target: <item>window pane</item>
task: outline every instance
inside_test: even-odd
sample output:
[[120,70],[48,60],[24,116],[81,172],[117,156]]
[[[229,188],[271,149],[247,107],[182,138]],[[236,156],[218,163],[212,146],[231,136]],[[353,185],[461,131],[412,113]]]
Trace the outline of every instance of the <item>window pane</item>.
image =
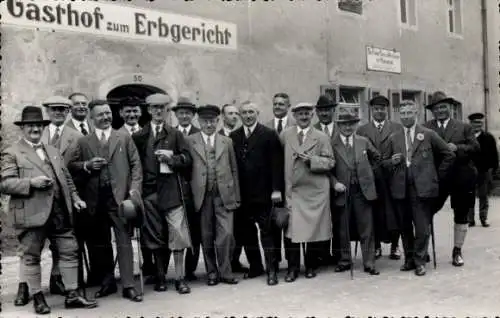
[[455,30],[455,32],[461,34],[462,32],[462,28],[461,21],[462,23],[461,17],[462,13],[461,8],[461,2],[463,1],[457,0],[455,1],[454,2],[454,7],[455,13],[454,18],[455,26],[454,24]]
[[400,4],[401,20],[402,23],[407,23],[407,13],[406,4],[406,0],[400,0]]
[[451,10],[448,11],[449,27],[449,32],[454,32],[453,17],[453,11]]
[[340,102],[352,104],[359,104],[359,93],[360,93],[358,89],[346,88],[341,88],[340,91]]
[[416,26],[417,22],[416,2],[416,0],[408,0],[408,12],[409,24],[412,26]]
[[359,14],[361,15],[363,10],[362,4],[363,0],[338,0],[338,8],[341,10]]

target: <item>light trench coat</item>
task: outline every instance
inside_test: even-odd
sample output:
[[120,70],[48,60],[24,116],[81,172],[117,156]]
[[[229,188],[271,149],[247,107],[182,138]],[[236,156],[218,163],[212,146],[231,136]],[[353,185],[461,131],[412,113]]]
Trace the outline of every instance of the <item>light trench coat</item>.
[[[297,127],[291,127],[282,132],[280,137],[284,146],[285,162],[285,194],[286,206],[289,212],[289,223],[285,235],[295,243],[302,242],[328,241],[332,236],[332,225],[330,205],[330,173],[335,164],[330,138],[322,132],[310,126],[302,144],[299,145]],[[298,154],[306,154],[310,156],[310,163],[299,157]]]

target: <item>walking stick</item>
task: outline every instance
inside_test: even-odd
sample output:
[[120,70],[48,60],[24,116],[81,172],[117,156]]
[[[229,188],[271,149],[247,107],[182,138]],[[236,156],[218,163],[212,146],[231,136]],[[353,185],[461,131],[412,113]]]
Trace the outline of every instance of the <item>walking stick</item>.
[[139,275],[141,291],[141,295],[144,295],[144,282],[142,270],[142,253],[141,246],[140,241],[141,243],[140,236],[140,230],[138,226],[136,228],[135,226],[136,235],[136,239],[138,247],[138,259]]
[[[77,241],[78,249],[78,257],[77,278],[78,286],[82,292],[84,297],[86,297],[86,291],[84,279],[84,270],[83,272],[84,260],[88,267],[88,261],[86,258],[85,250],[84,246],[83,241],[79,236],[79,231],[77,231],[77,214],[82,213],[83,209],[78,211],[78,210],[73,212],[73,228],[75,236]],[[89,269],[87,267],[87,273],[89,273]]]
[[433,258],[433,262],[434,268],[435,270],[437,267],[436,259],[435,242],[435,236],[433,220],[433,215],[432,217],[430,226],[431,234]]
[[350,211],[351,207],[348,188],[346,186],[345,197],[345,213],[348,215],[344,217],[345,221],[344,225],[346,230],[346,234],[349,247],[350,270],[350,273],[351,279],[352,281],[354,276],[353,271],[353,267],[354,267],[351,248],[350,233]]

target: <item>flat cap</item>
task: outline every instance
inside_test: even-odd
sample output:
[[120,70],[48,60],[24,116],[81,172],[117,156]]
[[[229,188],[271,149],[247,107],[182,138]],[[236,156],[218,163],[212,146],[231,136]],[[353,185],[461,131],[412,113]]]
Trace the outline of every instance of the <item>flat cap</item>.
[[468,118],[470,121],[477,120],[481,120],[485,118],[485,115],[483,113],[479,113],[479,112],[477,113],[473,113],[468,116]]
[[206,118],[213,118],[219,116],[221,112],[218,106],[208,104],[203,106],[198,107],[197,112],[199,117]]
[[165,94],[159,93],[155,93],[146,97],[145,102],[148,105],[166,105],[170,103],[172,101],[171,100],[170,96]]
[[176,104],[172,109],[174,111],[181,109],[186,109],[196,112],[196,108],[195,104],[191,102],[189,98],[180,96]]
[[369,101],[369,105],[371,106],[375,106],[375,105],[379,106],[383,106],[388,107],[390,104],[390,102],[388,98],[382,95],[379,95],[374,97]]
[[72,102],[68,98],[55,95],[57,96],[52,96],[50,97],[41,104],[45,107],[55,107],[57,106],[70,107],[72,106]]
[[303,109],[313,110],[314,109],[314,105],[311,103],[305,102],[301,102],[297,104],[296,104],[291,107],[291,111],[294,112]]
[[316,108],[332,108],[336,106],[337,104],[332,100],[330,96],[326,95],[320,95],[318,100],[316,104]]

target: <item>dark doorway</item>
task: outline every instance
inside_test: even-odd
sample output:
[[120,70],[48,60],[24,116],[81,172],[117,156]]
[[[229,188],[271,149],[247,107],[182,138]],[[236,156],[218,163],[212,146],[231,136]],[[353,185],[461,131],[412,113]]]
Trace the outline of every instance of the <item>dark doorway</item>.
[[108,102],[112,109],[113,114],[113,118],[112,127],[115,129],[119,129],[124,123],[123,119],[121,118],[119,113],[120,107],[120,103],[123,99],[132,97],[138,99],[142,110],[142,115],[139,121],[139,125],[143,126],[150,121],[151,117],[147,110],[145,103],[145,98],[150,95],[156,93],[161,93],[165,94],[165,91],[156,87],[148,85],[140,84],[125,84],[117,87],[113,89],[108,93],[107,98]]

